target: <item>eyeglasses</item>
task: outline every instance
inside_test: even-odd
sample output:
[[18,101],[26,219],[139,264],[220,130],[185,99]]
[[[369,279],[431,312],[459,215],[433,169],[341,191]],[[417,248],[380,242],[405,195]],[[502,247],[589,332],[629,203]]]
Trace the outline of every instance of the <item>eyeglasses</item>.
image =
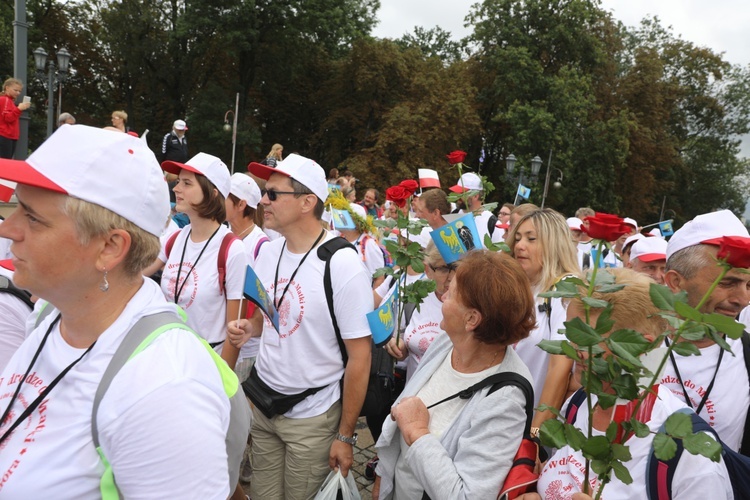
[[509,212],[501,212],[503,211],[499,212],[499,215],[502,216],[509,216],[512,214]]
[[454,263],[450,264],[436,267],[430,264],[428,264],[432,271],[441,274],[447,275],[457,270],[458,265]]
[[261,194],[262,196],[266,195],[268,197],[269,201],[273,202],[277,200],[278,196],[283,194],[298,195],[309,194],[307,193],[291,191],[277,191],[273,189],[262,189]]

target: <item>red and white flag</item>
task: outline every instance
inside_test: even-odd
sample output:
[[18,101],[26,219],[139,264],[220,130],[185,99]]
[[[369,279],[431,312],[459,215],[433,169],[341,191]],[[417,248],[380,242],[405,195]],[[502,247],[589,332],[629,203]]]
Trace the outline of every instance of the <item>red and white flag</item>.
[[441,188],[439,177],[436,170],[428,169],[418,169],[418,173],[419,181],[420,188]]
[[9,181],[0,179],[0,201],[5,202],[9,202],[11,197],[14,193],[16,187],[16,183]]

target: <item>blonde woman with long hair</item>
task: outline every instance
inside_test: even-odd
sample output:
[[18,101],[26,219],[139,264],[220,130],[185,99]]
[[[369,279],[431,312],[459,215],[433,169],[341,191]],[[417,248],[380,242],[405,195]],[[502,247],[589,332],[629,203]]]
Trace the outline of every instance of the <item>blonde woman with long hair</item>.
[[[512,229],[507,240],[511,249],[511,254],[523,268],[531,284],[536,304],[535,311],[537,325],[529,336],[514,345],[515,350],[531,371],[534,382],[535,406],[546,404],[559,409],[565,398],[573,363],[570,359],[562,355],[551,355],[536,346],[542,340],[565,340],[565,336],[557,332],[565,326],[567,304],[558,298],[547,299],[539,297],[540,293],[553,290],[557,282],[567,276],[580,274],[576,251],[565,218],[556,211],[549,209],[537,209],[525,214]],[[538,428],[544,420],[554,417],[551,412],[537,412],[532,423],[532,428]]]
[[265,159],[264,164],[272,167],[276,167],[277,163],[282,161],[283,145],[276,143],[272,147]]

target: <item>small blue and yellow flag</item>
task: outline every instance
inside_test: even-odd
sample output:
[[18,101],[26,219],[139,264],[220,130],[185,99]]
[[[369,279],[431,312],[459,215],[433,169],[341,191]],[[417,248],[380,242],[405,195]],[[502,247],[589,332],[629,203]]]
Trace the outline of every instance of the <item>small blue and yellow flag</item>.
[[659,223],[659,228],[663,237],[667,237],[673,235],[674,233],[673,229],[672,220],[667,220]]
[[258,306],[270,321],[278,333],[279,331],[279,314],[275,307],[272,299],[268,294],[253,269],[249,266],[247,266],[245,282],[243,293],[246,298]]
[[518,185],[517,196],[519,197],[528,200],[531,193],[531,189],[521,184]]
[[473,213],[470,213],[432,231],[430,234],[446,264],[450,264],[458,260],[469,251],[475,249],[482,249],[482,244],[476,226]]
[[377,347],[381,347],[387,343],[391,338],[396,325],[396,293],[392,293],[390,297],[379,307],[366,315],[372,335],[373,341]]
[[351,230],[356,229],[356,225],[350,213],[346,210],[332,209],[331,213],[332,215],[332,221],[334,229],[341,230]]

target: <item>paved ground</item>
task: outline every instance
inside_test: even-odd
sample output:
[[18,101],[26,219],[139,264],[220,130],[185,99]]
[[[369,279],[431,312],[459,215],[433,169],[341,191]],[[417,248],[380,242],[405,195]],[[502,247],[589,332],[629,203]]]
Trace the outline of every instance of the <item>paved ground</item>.
[[[358,445],[354,447],[354,471],[355,477],[360,493],[362,500],[371,500],[371,496],[372,482],[367,480],[364,476],[364,471],[366,463],[375,456],[375,452],[373,440],[364,418],[360,418],[357,425],[358,441]],[[249,483],[241,483],[246,492],[249,492]]]

